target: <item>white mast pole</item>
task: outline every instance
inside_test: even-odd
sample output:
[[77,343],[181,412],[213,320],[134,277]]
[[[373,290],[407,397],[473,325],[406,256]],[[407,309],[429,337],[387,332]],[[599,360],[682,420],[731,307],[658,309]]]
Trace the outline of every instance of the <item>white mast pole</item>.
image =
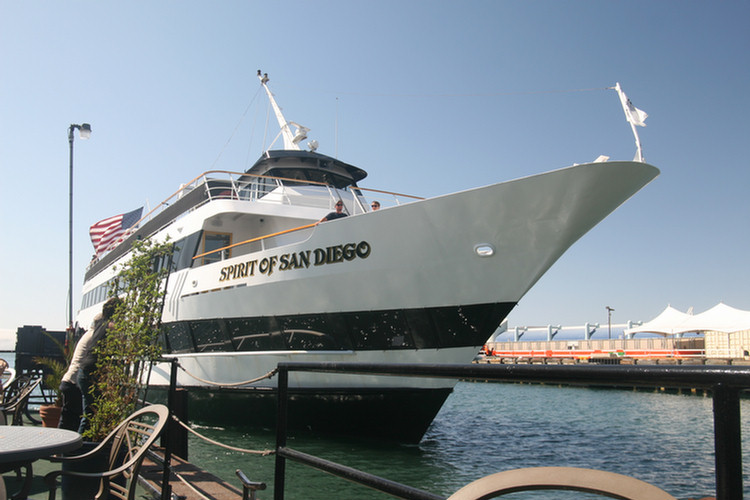
[[[645,162],[645,161],[639,136],[637,132],[635,118],[632,113],[639,111],[645,115],[642,111],[636,109],[629,101],[627,97],[622,90],[618,81],[614,88],[617,92],[627,120],[631,127],[635,140],[637,150],[635,160],[641,162]],[[639,120],[638,125],[645,126],[642,120]],[[645,120],[644,116],[643,120]]]
[[295,137],[292,133],[289,122],[287,122],[275,100],[275,99],[267,84],[269,80],[267,74],[262,75],[259,69],[257,75],[268,96],[270,102],[272,106],[281,130],[280,132],[283,138],[284,145],[284,149],[289,150],[301,150],[295,141]]

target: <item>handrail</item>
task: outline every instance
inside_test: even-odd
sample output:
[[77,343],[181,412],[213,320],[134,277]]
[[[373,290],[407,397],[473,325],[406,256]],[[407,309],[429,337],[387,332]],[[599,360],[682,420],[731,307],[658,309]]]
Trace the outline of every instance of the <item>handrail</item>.
[[317,224],[315,223],[305,225],[285,230],[262,236],[253,238],[217,249],[202,253],[197,255],[192,258],[194,260],[205,256],[211,254],[246,244],[281,235],[313,227]]
[[405,194],[394,192],[376,189],[370,188],[357,187],[359,190],[385,194],[396,197],[400,197],[411,198],[417,200],[423,200],[426,198],[412,195]]
[[750,367],[728,366],[669,366],[649,365],[645,366],[591,365],[499,365],[477,364],[454,365],[418,364],[388,364],[337,362],[283,362],[278,364],[278,393],[276,458],[274,500],[284,500],[286,459],[291,459],[406,500],[420,500],[442,498],[423,491],[409,488],[338,464],[326,465],[324,461],[287,447],[287,420],[289,371],[298,371],[324,373],[369,374],[460,379],[492,380],[514,382],[518,381],[563,384],[591,384],[619,387],[626,386],[692,388],[711,389],[713,401],[716,489],[716,500],[731,500],[743,497],[742,449],[739,392],[750,388]]
[[[181,186],[175,191],[142,217],[119,237],[113,241],[102,251],[102,255],[111,251],[141,228],[141,224],[145,224],[161,212],[167,209],[174,198],[178,197],[183,193],[204,185],[211,180],[210,175],[228,175],[234,186],[234,180],[232,176],[248,179],[264,179],[278,181],[282,187],[284,182],[324,187],[336,189],[329,184],[317,181],[296,179],[222,170],[209,170],[200,174]],[[397,203],[399,197],[421,200],[425,198],[395,192],[354,186],[350,186],[351,190],[367,191],[385,194],[393,197]],[[100,259],[96,259],[88,266],[90,267]]]

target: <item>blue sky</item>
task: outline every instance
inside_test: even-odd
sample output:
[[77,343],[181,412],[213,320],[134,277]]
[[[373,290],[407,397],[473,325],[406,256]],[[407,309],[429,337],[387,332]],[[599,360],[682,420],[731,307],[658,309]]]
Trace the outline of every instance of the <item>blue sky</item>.
[[263,149],[266,101],[258,92],[257,68],[269,73],[273,89],[287,117],[310,128],[322,151],[369,171],[363,186],[426,196],[443,194],[592,160],[601,154],[629,161],[635,154],[634,140],[614,90],[604,90],[619,81],[635,105],[648,113],[647,127],[639,129],[646,160],[660,168],[663,174],[573,246],[511,313],[510,325],[607,323],[606,306],[614,307],[613,322],[653,319],[667,304],[700,312],[720,302],[750,310],[748,155],[750,97],[750,2],[647,1],[301,1],[15,2],[0,0],[0,204],[0,329],[13,331],[23,323],[63,329],[66,315],[68,218],[68,125],[91,122],[91,140],[75,139],[74,302],[78,305],[84,269],[92,254],[87,228],[98,220],[148,204],[154,206],[188,180],[207,169],[245,170]]

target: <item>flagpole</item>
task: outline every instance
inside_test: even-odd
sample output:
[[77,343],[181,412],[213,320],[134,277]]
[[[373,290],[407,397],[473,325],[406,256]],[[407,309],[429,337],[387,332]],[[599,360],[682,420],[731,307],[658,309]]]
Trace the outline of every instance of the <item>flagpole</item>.
[[632,132],[634,136],[637,150],[635,160],[641,162],[645,162],[643,154],[642,147],[639,136],[637,132],[636,126],[630,118],[630,111],[628,107],[627,98],[621,88],[619,81],[614,88],[617,92],[627,120],[631,127]]

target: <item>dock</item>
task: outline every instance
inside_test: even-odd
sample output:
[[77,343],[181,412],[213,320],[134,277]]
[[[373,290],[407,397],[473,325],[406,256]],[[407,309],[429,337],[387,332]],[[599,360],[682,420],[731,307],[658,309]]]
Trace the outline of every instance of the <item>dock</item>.
[[[243,500],[243,491],[210,473],[179,457],[171,456],[171,473],[169,481],[172,493],[172,498],[180,498],[188,500],[207,498],[217,500]],[[161,499],[163,471],[162,463],[152,455],[144,461],[139,478],[140,485],[156,499]],[[155,450],[159,457],[163,456],[163,450]]]
[[722,352],[706,349],[703,338],[685,338],[601,339],[575,339],[487,342],[482,349],[482,354],[474,361],[483,363],[518,364],[576,364],[581,363],[647,365],[661,364],[672,365],[682,364],[689,365],[750,365],[750,354],[745,350],[735,352],[726,350]]

